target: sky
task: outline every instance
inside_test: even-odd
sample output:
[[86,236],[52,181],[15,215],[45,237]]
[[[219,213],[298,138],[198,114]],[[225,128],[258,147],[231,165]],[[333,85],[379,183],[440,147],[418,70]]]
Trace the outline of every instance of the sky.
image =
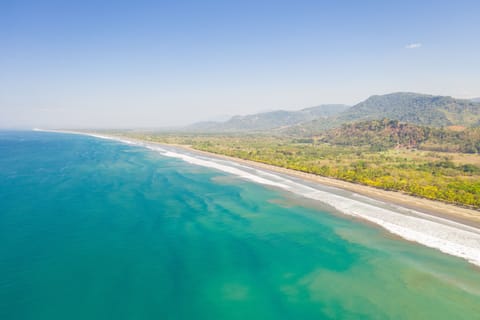
[[188,1],[106,0],[59,1],[47,0],[0,0],[0,128],[121,128],[149,128],[182,125],[201,120],[218,119],[227,115],[245,114],[278,109],[292,110],[329,103],[355,104],[374,94],[407,91],[467,98],[480,97],[480,1],[407,0],[397,1],[343,0],[317,1],[249,0]]

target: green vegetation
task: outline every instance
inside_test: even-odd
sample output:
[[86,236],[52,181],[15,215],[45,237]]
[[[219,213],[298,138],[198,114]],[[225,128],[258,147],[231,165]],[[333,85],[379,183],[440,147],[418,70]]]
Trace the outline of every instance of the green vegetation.
[[362,102],[338,116],[342,123],[353,121],[369,120],[386,118],[393,119],[414,124],[425,125],[438,127],[456,125],[469,126],[478,125],[480,120],[480,105],[470,100],[457,99],[446,96],[436,96],[414,93],[394,93],[378,96],[373,96]]
[[366,100],[338,114],[327,119],[321,118],[280,129],[282,133],[297,135],[314,135],[319,134],[331,128],[336,128],[349,123],[384,119],[384,118],[397,120],[401,122],[416,125],[434,127],[438,128],[452,126],[476,127],[480,125],[480,103],[470,100],[465,100],[444,96],[436,96],[413,93],[393,93],[388,95],[374,96],[370,97]]
[[402,148],[377,151],[372,149],[370,145],[349,146],[328,144],[315,139],[260,135],[220,135],[160,134],[130,133],[129,136],[164,143],[188,145],[196,149],[269,164],[384,189],[399,191],[417,196],[476,208],[480,208],[480,159],[478,155],[470,154],[434,152]]
[[480,207],[480,103],[474,101],[413,93],[394,93],[380,96],[373,96],[352,107],[341,105],[327,105],[295,111],[276,111],[244,116],[237,116],[225,122],[198,123],[183,130],[196,133],[182,134],[128,132],[129,136],[161,142],[188,145],[196,149],[255,161],[384,189],[404,192],[412,195],[476,208]]
[[351,107],[343,105],[323,105],[316,107],[303,109],[298,111],[285,111],[281,110],[244,116],[236,116],[225,122],[203,122],[189,126],[185,130],[200,132],[245,132],[273,130],[278,133],[298,135],[316,135],[327,129],[336,128],[347,123],[363,121],[378,120],[385,118],[422,126],[437,127],[457,126],[472,127],[480,125],[480,103],[472,100],[465,100],[444,96],[436,96],[416,93],[400,92],[371,97]]
[[407,123],[403,123],[395,120],[382,119],[344,124],[341,127],[325,131],[309,140],[344,146],[369,146],[371,150],[375,150],[379,151],[394,148],[415,148],[421,150],[447,152],[476,153],[480,152],[480,128],[464,128],[459,126],[447,128],[440,128],[421,126]]

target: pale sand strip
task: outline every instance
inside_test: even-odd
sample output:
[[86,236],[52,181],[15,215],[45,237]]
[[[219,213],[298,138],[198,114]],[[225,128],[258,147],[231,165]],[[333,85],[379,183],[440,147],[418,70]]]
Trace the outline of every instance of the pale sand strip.
[[92,133],[69,131],[45,130],[35,129],[39,131],[59,132],[75,134],[84,134],[102,138],[119,139],[124,139],[124,142],[132,141],[132,142],[156,144],[160,146],[170,146],[206,156],[240,163],[255,168],[262,169],[302,179],[327,186],[334,187],[346,190],[374,199],[384,202],[398,205],[407,208],[420,211],[424,213],[463,223],[476,228],[480,228],[480,211],[432,200],[417,197],[395,191],[389,191],[326,177],[262,163],[199,150],[195,149],[190,146],[185,145],[167,144],[145,140],[136,139],[126,136],[121,136],[107,135]]
[[210,157],[214,157],[243,164],[252,167],[279,173],[317,183],[346,190],[374,199],[388,203],[392,203],[407,208],[420,211],[424,213],[463,223],[473,227],[480,228],[480,211],[461,207],[437,201],[416,197],[406,194],[400,192],[384,190],[331,178],[329,178],[285,168],[248,160],[197,150],[189,146],[181,145],[172,145],[174,147],[201,154]]
[[247,161],[240,162],[228,157],[216,157],[208,153],[200,153],[187,148],[172,147],[159,144],[137,142],[150,149],[159,152],[165,156],[177,158],[196,165],[212,168],[232,174],[254,182],[280,188],[309,199],[317,200],[332,207],[342,214],[360,218],[378,225],[391,232],[403,238],[441,251],[445,253],[463,258],[475,265],[480,266],[480,229],[470,226],[420,212],[416,210],[408,210],[401,206],[391,204],[385,201],[375,201],[368,197],[360,196],[356,193],[352,193],[336,187],[328,187],[323,184],[315,182],[309,186],[308,179],[294,177],[278,171],[274,173],[267,167],[259,169]]

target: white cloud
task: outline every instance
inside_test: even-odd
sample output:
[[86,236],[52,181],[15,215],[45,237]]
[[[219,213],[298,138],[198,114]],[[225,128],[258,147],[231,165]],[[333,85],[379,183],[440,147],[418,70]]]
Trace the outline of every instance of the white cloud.
[[407,49],[416,49],[421,47],[423,45],[420,43],[410,43],[412,44],[408,44],[404,47]]

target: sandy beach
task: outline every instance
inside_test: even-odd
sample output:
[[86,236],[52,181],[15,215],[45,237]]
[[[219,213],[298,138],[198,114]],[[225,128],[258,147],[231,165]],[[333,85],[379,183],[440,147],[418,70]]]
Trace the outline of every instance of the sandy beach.
[[[394,204],[411,209],[471,226],[480,229],[480,211],[438,201],[421,198],[395,191],[389,191],[372,187],[321,176],[258,162],[228,156],[199,150],[195,149],[188,145],[168,144],[137,139],[125,136],[113,136],[92,133],[91,135],[99,137],[115,139],[115,140],[122,139],[133,142],[153,144],[160,146],[168,146],[205,156],[239,163],[247,166],[282,174],[327,186],[343,189],[380,201]],[[83,132],[61,131],[56,131],[52,130],[52,132],[60,132],[78,134],[89,134]]]
[[[395,191],[390,191],[340,180],[294,170],[263,163],[228,156],[195,149],[189,145],[167,144],[145,140],[136,139],[126,136],[114,136],[90,134],[94,136],[115,139],[126,139],[123,141],[129,141],[173,147],[204,156],[235,162],[251,167],[281,174],[328,186],[350,191],[354,193],[387,203],[391,203],[406,208],[419,211],[426,214],[447,219],[480,229],[480,211],[442,202],[418,197]],[[80,132],[64,131],[65,133],[88,134]]]
[[271,165],[227,156],[198,150],[186,145],[171,145],[177,148],[211,157],[217,158],[240,163],[252,167],[273,172],[279,173],[308,181],[346,190],[377,200],[384,202],[391,203],[407,208],[420,211],[424,213],[440,217],[462,223],[476,228],[480,228],[480,211],[457,206],[437,201],[416,197],[406,194],[394,191],[389,191],[330,178]]
[[[274,166],[196,150],[188,146],[152,143],[149,148],[162,153],[167,156],[178,158],[190,163],[215,169],[239,176],[258,183],[280,188],[309,199],[317,200],[332,207],[339,212],[352,217],[359,218],[382,227],[391,233],[404,239],[421,244],[464,259],[475,265],[480,267],[480,215],[478,211],[430,200],[418,198],[396,192],[392,192],[323,177]],[[173,147],[174,151],[166,151],[161,148]],[[253,173],[249,168],[256,169]],[[334,190],[344,190],[339,192]],[[181,150],[185,151],[184,155]]]

